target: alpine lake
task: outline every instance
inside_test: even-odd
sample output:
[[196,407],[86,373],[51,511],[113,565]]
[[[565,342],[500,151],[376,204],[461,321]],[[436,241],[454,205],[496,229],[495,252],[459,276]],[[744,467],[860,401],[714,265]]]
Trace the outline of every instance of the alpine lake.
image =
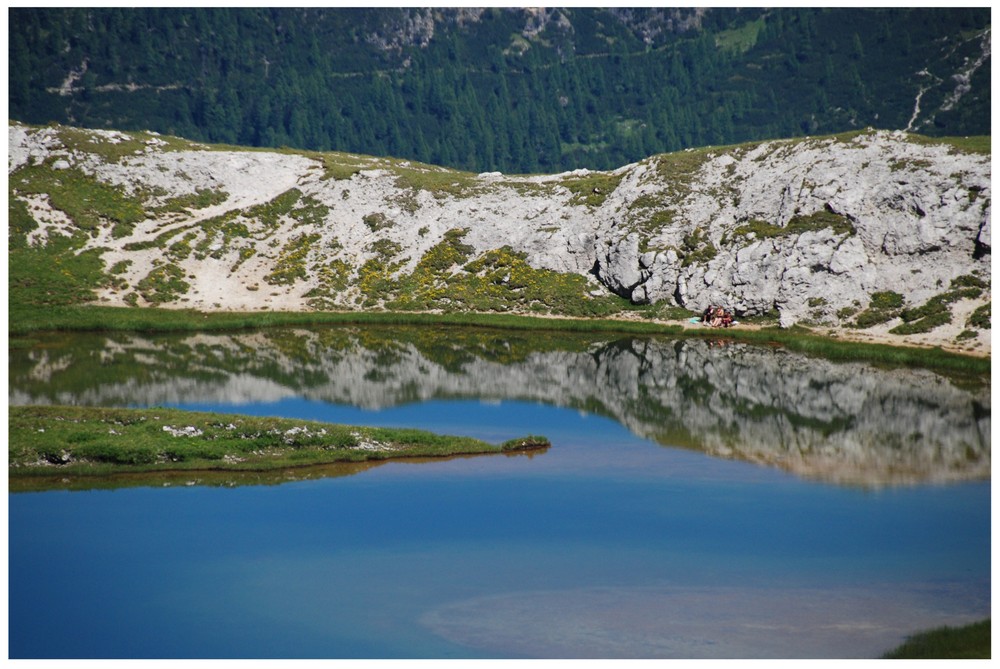
[[9,348],[9,403],[176,408],[375,426],[405,426],[499,442],[526,434],[545,435],[553,445],[538,453],[374,462],[291,469],[263,477],[204,471],[175,476],[61,477],[9,493],[9,653],[11,658],[877,658],[917,631],[986,619],[991,605],[990,380],[864,363],[842,363],[734,341],[433,327],[338,326],[190,334],[48,334]]

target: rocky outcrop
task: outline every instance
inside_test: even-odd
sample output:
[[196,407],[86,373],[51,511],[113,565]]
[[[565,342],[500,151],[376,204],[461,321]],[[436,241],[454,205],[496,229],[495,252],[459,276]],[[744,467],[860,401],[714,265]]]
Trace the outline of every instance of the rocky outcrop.
[[[977,270],[985,277],[989,273],[990,213],[988,157],[959,154],[945,144],[916,143],[903,133],[869,133],[846,139],[839,138],[763,144],[750,147],[705,152],[704,162],[681,191],[655,173],[656,159],[632,169],[645,170],[636,181],[642,197],[673,213],[671,224],[652,228],[640,242],[634,232],[614,237],[624,227],[613,220],[602,225],[600,237],[613,237],[599,274],[609,287],[638,301],[672,301],[697,311],[712,303],[733,304],[738,312],[756,314],[776,309],[786,325],[803,320],[833,320],[840,309],[868,306],[868,295],[893,290],[917,305],[932,297],[958,276]],[[625,210],[639,198],[623,192],[619,207]],[[650,251],[639,254],[640,244]]]
[[[185,293],[157,295],[158,305],[210,309],[311,309],[317,304],[308,296],[323,293],[325,307],[358,308],[366,262],[377,261],[388,276],[409,274],[454,229],[462,232],[468,260],[506,246],[535,268],[585,276],[594,295],[603,290],[640,303],[664,303],[698,311],[715,302],[731,305],[741,317],[776,312],[785,326],[800,322],[837,325],[867,307],[873,294],[891,292],[912,308],[938,296],[960,277],[976,276],[988,288],[974,299],[989,301],[991,189],[990,157],[900,132],[868,131],[849,135],[694,150],[654,157],[609,173],[580,171],[542,176],[471,175],[400,161],[334,154],[220,150],[153,135],[136,136],[110,131],[83,131],[9,126],[9,168],[15,201],[22,201],[38,224],[28,243],[44,244],[50,235],[72,232],[72,224],[45,193],[17,186],[47,169],[80,174],[141,203],[146,218],[126,228],[109,219],[88,231],[85,248],[101,248],[106,266],[125,267],[99,296],[106,304],[149,303],[133,289],[168,259],[190,283]],[[437,277],[446,279],[465,270],[459,262]]]

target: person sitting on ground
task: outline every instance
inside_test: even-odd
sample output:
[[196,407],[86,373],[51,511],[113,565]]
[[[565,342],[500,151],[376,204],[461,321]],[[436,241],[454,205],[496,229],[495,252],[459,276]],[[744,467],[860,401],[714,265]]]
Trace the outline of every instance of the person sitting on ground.
[[713,327],[719,327],[723,325],[724,309],[721,307],[714,307],[709,324]]
[[734,319],[732,312],[724,310],[721,320],[721,325],[724,327],[730,327],[733,325]]

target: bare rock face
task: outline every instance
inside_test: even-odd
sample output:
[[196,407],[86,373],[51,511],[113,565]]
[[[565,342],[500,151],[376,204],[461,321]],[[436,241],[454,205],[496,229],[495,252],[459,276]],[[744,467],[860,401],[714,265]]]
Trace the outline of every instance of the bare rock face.
[[[91,143],[63,141],[58,128],[32,128],[9,125],[9,175],[31,167],[78,170],[141,201],[148,218],[124,233],[107,222],[85,244],[103,250],[106,266],[133,261],[119,279],[133,286],[173,247],[172,262],[188,277],[199,277],[183,300],[162,305],[208,309],[248,308],[261,297],[253,292],[292,258],[306,268],[285,282],[271,282],[267,309],[310,309],[306,295],[322,286],[320,269],[340,261],[346,287],[327,296],[333,306],[354,307],[363,265],[392,249],[394,273],[410,272],[451,230],[462,230],[472,258],[507,246],[535,268],[582,275],[593,283],[591,292],[605,290],[639,303],[668,303],[696,312],[713,303],[729,304],[742,316],[777,312],[783,326],[801,322],[839,324],[842,312],[866,309],[873,293],[892,292],[914,307],[945,291],[954,279],[972,274],[987,280],[990,274],[991,230],[990,156],[962,151],[951,144],[896,132],[877,131],[688,151],[654,157],[610,172],[577,171],[543,176],[470,175],[397,161],[339,154],[332,159],[282,152],[213,150],[207,146],[93,130]],[[16,192],[39,225],[29,241],[43,244],[49,233],[67,229],[66,217],[43,195]],[[265,212],[291,190],[312,210]],[[179,213],[167,204],[206,193],[217,196],[208,204]],[[101,295],[106,304],[121,301],[124,290]],[[331,162],[351,167],[330,175]],[[204,252],[180,253],[187,246]]]
[[[849,140],[835,139],[763,144],[744,151],[732,150],[708,158],[687,194],[674,205],[690,230],[701,228],[716,252],[704,262],[694,262],[677,277],[680,302],[697,309],[717,300],[731,303],[749,314],[777,308],[786,324],[801,319],[822,304],[827,315],[857,302],[864,306],[872,292],[894,291],[917,303],[927,299],[956,277],[976,269],[989,273],[989,165],[985,156],[961,155],[943,144],[917,144],[901,133],[863,133]],[[670,282],[654,281],[651,300],[671,299]],[[669,244],[677,238],[674,231],[660,230],[649,242]]]

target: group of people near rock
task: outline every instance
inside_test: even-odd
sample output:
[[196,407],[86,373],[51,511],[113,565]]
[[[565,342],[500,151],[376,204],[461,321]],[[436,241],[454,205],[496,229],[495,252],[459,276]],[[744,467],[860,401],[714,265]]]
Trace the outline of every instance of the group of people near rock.
[[704,310],[701,318],[701,322],[713,327],[730,327],[734,322],[734,317],[732,312],[716,305],[711,305]]

